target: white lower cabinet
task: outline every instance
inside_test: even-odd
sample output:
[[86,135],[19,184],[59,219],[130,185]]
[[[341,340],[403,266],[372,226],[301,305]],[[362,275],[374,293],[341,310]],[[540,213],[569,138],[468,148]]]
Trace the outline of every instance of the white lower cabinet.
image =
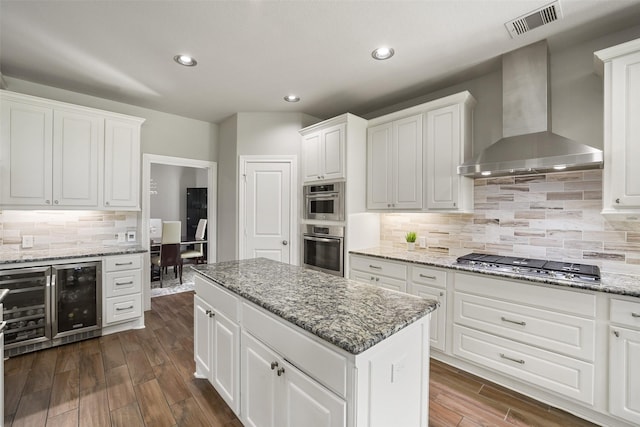
[[[196,274],[195,280],[194,319],[194,356],[196,364],[196,376],[208,379],[246,426],[259,427],[387,427],[391,425],[424,427],[428,426],[428,403],[429,329],[429,314],[363,352],[356,355],[347,352],[257,306],[231,294],[222,287]],[[224,396],[229,394],[235,397],[231,404]]]
[[240,414],[240,369],[239,365],[240,339],[240,328],[237,315],[238,299],[225,291],[196,278],[196,294],[194,298],[194,359],[196,363],[196,376],[207,379],[229,406],[236,414]]
[[143,327],[142,288],[142,259],[140,254],[131,254],[105,257],[103,263],[103,325],[108,333],[117,331],[120,323],[137,321],[139,325],[135,327]]
[[636,425],[640,425],[640,302],[616,299],[612,298],[610,302],[610,319],[612,323],[610,326],[609,367],[609,412]]
[[243,331],[241,348],[243,380],[242,387],[242,412],[245,425],[256,427],[264,426],[283,427],[310,426],[325,427],[345,426],[346,421],[346,402],[301,372],[279,355],[250,334]]

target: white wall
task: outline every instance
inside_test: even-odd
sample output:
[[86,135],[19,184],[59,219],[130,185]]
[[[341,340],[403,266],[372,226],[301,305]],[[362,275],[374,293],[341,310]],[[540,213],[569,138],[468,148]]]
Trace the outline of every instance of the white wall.
[[[159,218],[165,221],[182,221],[182,235],[187,235],[186,212],[186,189],[190,187],[197,187],[197,173],[204,173],[200,169],[169,165],[156,164],[152,164],[150,173],[152,181],[154,185],[154,192],[150,196],[150,218]],[[205,179],[203,187],[207,187],[206,178]]]
[[146,119],[141,130],[141,152],[153,154],[212,161],[217,161],[218,145],[218,124],[206,122],[104,99],[4,76],[7,90],[109,111],[141,117]]
[[319,120],[306,114],[296,113],[239,113],[221,122],[220,128],[218,199],[218,257],[219,261],[238,259],[238,163],[240,155],[294,155],[299,157],[301,140],[298,131],[307,126]]

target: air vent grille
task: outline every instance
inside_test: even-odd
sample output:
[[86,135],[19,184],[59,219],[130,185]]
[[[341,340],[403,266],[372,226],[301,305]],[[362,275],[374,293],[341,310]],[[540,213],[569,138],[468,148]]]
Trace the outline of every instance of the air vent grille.
[[545,25],[563,18],[562,17],[559,1],[555,1],[541,8],[528,13],[516,19],[505,24],[505,26],[512,38],[523,34],[540,26]]

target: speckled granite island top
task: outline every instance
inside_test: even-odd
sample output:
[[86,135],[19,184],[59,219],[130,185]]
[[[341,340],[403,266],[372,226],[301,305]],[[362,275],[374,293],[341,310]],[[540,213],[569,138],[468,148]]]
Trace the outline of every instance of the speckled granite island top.
[[638,275],[601,272],[601,283],[580,283],[544,277],[537,277],[514,273],[490,270],[485,269],[479,266],[457,264],[455,256],[432,253],[425,250],[408,251],[395,248],[376,247],[367,249],[350,251],[350,254],[371,256],[383,259],[406,262],[430,266],[453,269],[461,271],[491,275],[501,277],[575,288],[636,297],[640,297],[640,270]]
[[83,258],[144,253],[148,251],[140,246],[101,246],[103,247],[52,249],[39,251],[39,250],[19,252],[0,252],[0,268],[5,267],[22,267],[18,264],[26,263],[41,262],[51,262],[69,259]]
[[280,317],[353,354],[359,354],[436,309],[439,304],[435,301],[388,290],[327,274],[262,258],[197,266],[191,267],[203,276],[221,285],[236,294],[262,307]]

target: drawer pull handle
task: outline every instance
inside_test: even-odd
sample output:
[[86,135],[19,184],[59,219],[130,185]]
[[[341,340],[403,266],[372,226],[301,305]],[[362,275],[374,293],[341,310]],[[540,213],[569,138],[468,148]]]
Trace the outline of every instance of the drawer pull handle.
[[125,308],[117,307],[116,308],[117,312],[118,311],[130,310],[134,308],[134,306],[132,305],[130,306]]
[[521,359],[517,359],[504,355],[506,354],[500,353],[500,357],[507,360],[515,362],[519,364],[525,364],[525,361]]
[[118,266],[132,265],[134,263],[130,261],[131,262],[121,263],[116,262],[115,265]]
[[382,268],[381,266],[371,265],[370,263],[369,267],[374,269],[378,269],[381,270]]
[[419,274],[419,278],[420,277],[432,280],[436,280],[436,276],[421,274]]
[[278,363],[276,360],[275,362],[271,362],[271,370],[273,370],[280,365]]
[[135,283],[133,281],[129,281],[127,282],[115,282],[116,286],[127,285],[131,285]]
[[502,321],[515,324],[522,326],[526,326],[526,322],[522,321],[517,321],[506,318],[503,315],[501,318]]
[[277,374],[278,376],[282,376],[285,372],[285,371],[284,367],[277,369]]
[[632,311],[631,316],[635,318],[640,318],[640,313],[638,313],[633,312]]

